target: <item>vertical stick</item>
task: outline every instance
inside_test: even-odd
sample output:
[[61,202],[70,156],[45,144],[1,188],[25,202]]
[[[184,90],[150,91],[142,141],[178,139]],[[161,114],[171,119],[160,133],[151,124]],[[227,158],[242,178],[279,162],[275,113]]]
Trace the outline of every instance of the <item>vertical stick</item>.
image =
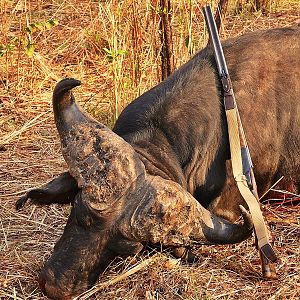
[[161,44],[161,66],[162,80],[164,80],[173,72],[174,68],[174,61],[173,54],[172,39],[171,16],[171,9],[170,0],[160,0],[160,12],[161,16],[160,21],[160,28],[161,34],[160,32]]

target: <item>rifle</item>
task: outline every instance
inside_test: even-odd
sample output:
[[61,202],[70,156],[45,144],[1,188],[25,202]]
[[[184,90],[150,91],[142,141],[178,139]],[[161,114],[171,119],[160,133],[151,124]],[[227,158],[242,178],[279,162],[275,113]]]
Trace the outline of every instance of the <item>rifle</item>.
[[224,104],[228,126],[228,131],[230,148],[233,174],[239,190],[242,196],[248,205],[253,220],[256,237],[256,243],[260,253],[263,274],[265,278],[276,278],[276,273],[275,266],[271,263],[277,260],[276,256],[269,240],[269,236],[260,207],[253,167],[249,149],[234,94],[232,85],[218,33],[214,18],[210,6],[208,5],[203,7],[204,16],[209,33],[210,40],[214,50],[214,55],[223,91]]

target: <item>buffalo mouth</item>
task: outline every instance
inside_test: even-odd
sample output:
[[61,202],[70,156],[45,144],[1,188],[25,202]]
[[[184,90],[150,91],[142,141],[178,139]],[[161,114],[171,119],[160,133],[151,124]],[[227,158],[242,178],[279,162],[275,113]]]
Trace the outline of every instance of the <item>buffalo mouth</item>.
[[[91,238],[88,233],[83,231],[79,233],[77,228],[77,234],[74,235],[73,239],[67,239],[62,244],[63,248],[54,250],[53,254],[42,269],[39,276],[39,284],[41,289],[45,295],[52,299],[71,299],[76,296],[85,291],[94,285],[100,274],[114,258],[116,254],[109,250],[106,246],[107,242],[105,236],[100,238],[99,233],[97,238]],[[84,232],[87,236],[82,235]]]
[[[61,249],[55,249],[53,254],[42,269],[39,276],[39,286],[44,294],[51,299],[62,300],[72,299],[92,287],[95,283],[99,276],[114,259],[119,255],[124,256],[132,255],[142,250],[143,246],[139,243],[129,241],[125,239],[112,239],[106,238],[110,235],[106,232],[103,232],[101,237],[98,232],[98,237],[84,237],[80,234],[74,236],[72,240],[65,240],[61,245]],[[80,232],[88,235],[90,234],[86,232]],[[96,235],[96,232],[91,233]]]

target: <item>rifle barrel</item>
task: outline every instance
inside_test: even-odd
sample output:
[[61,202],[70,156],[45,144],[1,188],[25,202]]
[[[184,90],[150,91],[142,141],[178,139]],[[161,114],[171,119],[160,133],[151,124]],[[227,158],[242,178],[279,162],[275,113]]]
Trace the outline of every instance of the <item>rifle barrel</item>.
[[211,41],[212,42],[215,54],[215,57],[217,64],[219,75],[223,77],[229,75],[223,51],[220,40],[219,41],[218,34],[216,25],[212,12],[211,8],[208,4],[207,6],[204,6],[203,10]]

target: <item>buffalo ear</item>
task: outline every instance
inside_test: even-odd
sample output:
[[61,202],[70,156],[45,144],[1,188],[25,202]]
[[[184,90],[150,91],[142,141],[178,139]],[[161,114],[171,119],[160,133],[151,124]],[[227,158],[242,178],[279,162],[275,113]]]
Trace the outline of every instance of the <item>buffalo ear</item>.
[[79,190],[77,184],[76,180],[67,172],[60,174],[60,175],[43,186],[39,188],[30,190],[16,202],[16,209],[19,210],[24,206],[29,199],[30,199],[32,203],[40,205],[49,205],[54,203],[63,204],[67,204],[71,203],[73,205],[74,200]]

